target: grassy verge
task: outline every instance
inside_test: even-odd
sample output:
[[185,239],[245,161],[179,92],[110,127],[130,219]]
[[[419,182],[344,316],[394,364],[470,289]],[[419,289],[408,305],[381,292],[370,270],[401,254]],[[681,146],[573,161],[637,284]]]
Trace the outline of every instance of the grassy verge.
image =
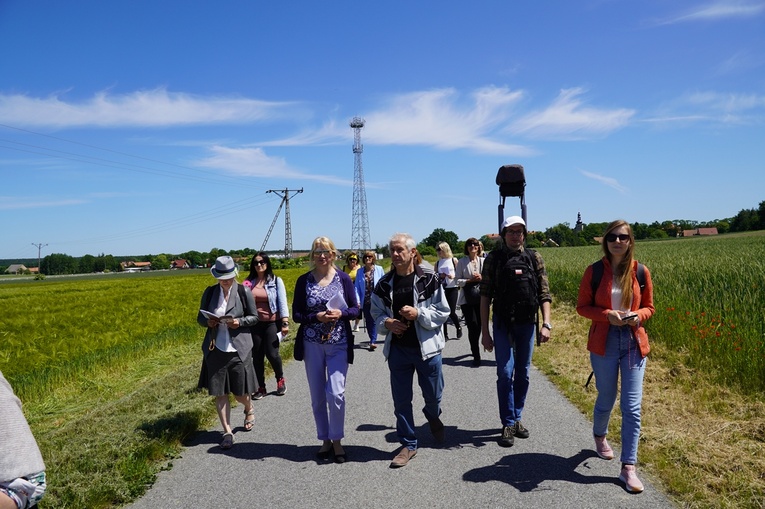
[[[761,395],[747,395],[719,386],[716,374],[691,369],[687,353],[670,351],[659,341],[653,340],[644,382],[643,421],[639,449],[639,469],[650,474],[652,482],[659,484],[683,508],[765,508],[765,397]],[[554,312],[555,331],[551,342],[535,350],[534,362],[590,420],[596,394],[593,381],[587,391],[583,386],[591,370],[586,345],[589,322],[578,316],[572,306],[564,303],[556,305]],[[618,445],[621,419],[617,404],[609,428],[609,439]]]

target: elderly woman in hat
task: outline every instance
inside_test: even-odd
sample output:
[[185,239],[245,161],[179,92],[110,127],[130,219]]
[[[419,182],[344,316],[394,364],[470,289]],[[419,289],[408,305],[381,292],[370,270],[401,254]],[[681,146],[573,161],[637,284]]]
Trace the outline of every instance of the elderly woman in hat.
[[202,347],[204,358],[199,383],[199,388],[207,388],[210,395],[215,396],[217,411],[224,433],[220,448],[230,449],[234,441],[230,420],[231,411],[228,394],[233,393],[235,397],[245,408],[244,431],[250,431],[254,424],[254,412],[250,395],[256,388],[255,374],[253,366],[252,354],[253,342],[249,328],[258,322],[256,305],[251,292],[237,283],[236,278],[238,273],[233,259],[229,256],[218,257],[210,272],[219,282],[205,289],[202,297],[197,319],[200,325],[207,328]]

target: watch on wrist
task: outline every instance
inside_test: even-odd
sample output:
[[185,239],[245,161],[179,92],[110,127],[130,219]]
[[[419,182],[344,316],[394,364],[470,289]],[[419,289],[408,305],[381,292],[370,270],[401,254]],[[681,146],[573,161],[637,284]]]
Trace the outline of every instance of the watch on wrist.
[[546,328],[551,331],[552,329],[552,325],[550,324],[552,323],[546,322],[544,323],[543,323],[542,327]]

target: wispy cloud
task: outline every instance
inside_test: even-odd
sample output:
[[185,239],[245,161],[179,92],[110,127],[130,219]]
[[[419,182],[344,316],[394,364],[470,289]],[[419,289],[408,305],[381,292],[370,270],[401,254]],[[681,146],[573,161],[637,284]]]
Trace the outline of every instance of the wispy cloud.
[[736,18],[748,18],[760,15],[765,12],[765,2],[757,1],[723,0],[705,4],[665,18],[648,23],[653,26],[668,25],[680,23],[703,21],[715,21]]
[[277,177],[281,179],[297,179],[310,180],[339,185],[352,185],[352,181],[326,175],[308,173],[292,167],[281,157],[268,156],[262,148],[236,148],[220,146],[214,146],[209,149],[213,154],[208,157],[198,160],[193,164],[196,166],[223,170],[230,174],[244,176],[267,178]]
[[580,170],[581,174],[588,178],[595,180],[601,183],[618,191],[623,194],[627,193],[628,189],[619,183],[616,179],[609,177],[604,176],[582,170]]
[[582,88],[563,89],[552,104],[546,108],[526,115],[511,125],[510,131],[516,134],[536,138],[578,139],[594,136],[602,136],[626,126],[635,113],[632,109],[621,108],[613,109],[604,109],[585,106],[579,97],[585,92]]
[[86,101],[68,101],[57,95],[39,98],[16,94],[0,94],[0,116],[4,123],[29,127],[42,126],[62,128],[95,126],[102,127],[160,127],[211,124],[229,124],[253,122],[285,117],[288,110],[296,108],[296,103],[263,101],[236,97],[213,97],[171,92],[162,87],[151,90],[139,91],[123,95],[100,92]]
[[482,153],[523,156],[534,152],[528,147],[504,140],[498,131],[511,117],[514,107],[524,98],[524,92],[501,87],[486,87],[474,91],[464,103],[460,94],[451,88],[414,92],[391,97],[375,110],[366,115],[365,140],[369,143],[384,145],[427,145],[444,150],[467,149]]
[[654,115],[643,120],[657,124],[666,123],[678,124],[678,122],[689,123],[731,124],[739,125],[765,122],[765,95],[755,94],[726,93],[713,91],[696,91],[684,95],[665,105]]
[[747,51],[739,51],[717,65],[715,69],[715,75],[722,76],[732,74],[743,71],[747,71],[762,66],[765,61],[762,56],[755,56]]
[[88,202],[82,199],[45,199],[26,197],[0,196],[0,210],[14,210],[25,209],[48,208],[77,205]]

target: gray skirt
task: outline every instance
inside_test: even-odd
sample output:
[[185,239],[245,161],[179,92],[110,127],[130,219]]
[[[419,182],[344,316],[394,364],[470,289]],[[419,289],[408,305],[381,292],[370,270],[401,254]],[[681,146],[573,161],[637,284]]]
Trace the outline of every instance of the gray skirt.
[[237,352],[224,352],[215,348],[206,355],[203,361],[198,384],[198,388],[202,389],[206,388],[211,396],[222,396],[231,393],[237,396],[249,395],[257,390],[256,381],[252,358],[252,351],[248,352],[247,357],[242,361]]

